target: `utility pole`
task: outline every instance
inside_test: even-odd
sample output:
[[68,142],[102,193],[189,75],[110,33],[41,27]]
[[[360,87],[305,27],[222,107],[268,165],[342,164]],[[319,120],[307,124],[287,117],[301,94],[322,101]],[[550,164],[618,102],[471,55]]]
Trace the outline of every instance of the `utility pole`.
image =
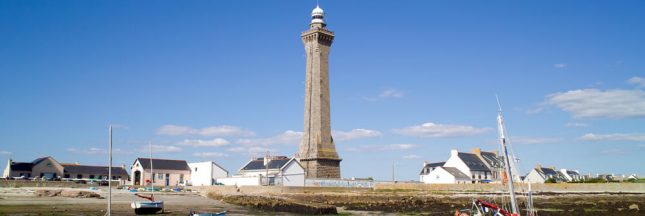
[[392,166],[392,182],[395,182],[396,178],[395,180],[395,162],[393,159]]
[[109,129],[109,153],[108,151],[109,158],[108,177],[108,204],[107,215],[110,216],[111,216],[111,204],[112,198],[111,200],[111,195],[112,189],[111,191],[112,177],[112,127],[110,124]]

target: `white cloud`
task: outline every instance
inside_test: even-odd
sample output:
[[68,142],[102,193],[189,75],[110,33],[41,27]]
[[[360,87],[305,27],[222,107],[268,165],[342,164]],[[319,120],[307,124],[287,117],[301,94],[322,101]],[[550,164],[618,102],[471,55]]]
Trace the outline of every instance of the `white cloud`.
[[627,82],[631,84],[633,84],[640,87],[645,87],[645,78],[639,77],[633,77],[631,78],[630,78]]
[[604,91],[597,89],[580,89],[548,95],[545,103],[551,105],[555,106],[563,110],[572,114],[576,118],[591,118],[595,117],[616,118],[641,117],[645,116],[645,93],[641,90],[629,90],[617,89]]
[[397,98],[401,98],[406,94],[403,91],[395,89],[386,89],[375,96],[365,97],[363,98],[364,100],[373,102],[377,101],[390,99]]
[[349,151],[361,152],[382,151],[405,150],[408,150],[416,147],[416,145],[412,144],[388,144],[386,145],[363,145],[356,147],[347,148],[346,150]]
[[412,155],[406,155],[402,157],[405,159],[420,159],[421,157],[417,155],[411,154]]
[[575,122],[568,122],[570,123],[566,123],[565,126],[568,127],[575,127],[579,128],[584,127],[588,127],[589,125],[585,123]]
[[198,157],[228,157],[228,154],[223,153],[219,152],[197,152],[192,154],[192,155]]
[[526,114],[533,115],[533,114],[542,113],[540,112],[544,111],[544,106],[537,106],[539,107],[532,108],[526,111]]
[[437,124],[430,122],[419,125],[415,125],[408,127],[400,129],[393,129],[393,131],[399,134],[410,136],[425,137],[439,138],[444,137],[458,137],[471,136],[480,134],[485,133],[491,130],[490,128],[476,128],[472,126],[464,125]]
[[378,131],[366,129],[354,129],[352,130],[347,132],[341,131],[333,131],[333,136],[334,140],[342,141],[362,138],[377,137],[382,135],[382,133]]
[[515,144],[539,144],[554,143],[558,142],[562,140],[562,138],[554,137],[532,137],[514,136],[516,137],[512,137],[511,141]]
[[226,125],[208,127],[200,129],[197,129],[186,126],[170,125],[164,125],[156,130],[157,134],[162,135],[178,136],[181,135],[190,135],[213,136],[254,136],[255,134],[254,132],[234,126]]
[[304,133],[290,130],[285,131],[285,132],[275,136],[266,138],[244,139],[239,139],[236,143],[247,146],[265,146],[279,144],[299,144],[302,134]]
[[560,69],[568,67],[567,66],[567,64],[561,63],[557,63],[559,64],[554,64],[553,67],[556,68]]
[[178,147],[169,145],[152,145],[150,146],[146,145],[141,147],[141,152],[149,153],[151,148],[153,153],[162,153],[177,152],[182,151],[182,149]]
[[[106,155],[108,154],[108,150],[107,149],[91,147],[91,148],[86,149],[68,148],[67,151],[71,153],[77,154],[92,155]],[[115,154],[128,154],[131,152],[126,152],[121,149],[117,148],[113,148],[112,153]]]
[[404,92],[396,89],[389,89],[380,93],[378,97],[381,98],[400,98],[404,96]]
[[263,155],[267,153],[265,152],[271,152],[269,153],[273,155],[276,153],[276,149],[259,146],[252,146],[250,147],[236,147],[228,148],[227,151],[231,152],[240,153],[244,153],[250,155]]
[[638,142],[645,141],[645,134],[639,133],[624,133],[602,134],[598,134],[588,133],[578,138],[579,140],[588,141],[633,141]]
[[220,138],[216,138],[211,140],[190,139],[186,139],[179,143],[181,145],[191,146],[196,147],[216,147],[228,145],[230,142],[224,139]]
[[2,150],[1,152],[0,150],[0,155],[9,155],[13,153],[11,152]]
[[623,155],[627,153],[625,151],[621,149],[614,148],[612,149],[606,149],[601,151],[600,153],[604,155]]

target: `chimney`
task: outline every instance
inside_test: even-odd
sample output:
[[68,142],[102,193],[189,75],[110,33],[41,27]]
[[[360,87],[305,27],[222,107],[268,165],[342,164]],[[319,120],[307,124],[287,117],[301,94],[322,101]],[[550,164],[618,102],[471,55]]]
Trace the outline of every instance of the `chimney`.
[[425,167],[429,164],[428,161],[424,161],[423,166],[424,167]]
[[457,156],[458,154],[458,150],[456,149],[452,149],[451,152],[451,156]]
[[271,160],[272,159],[269,154],[269,151],[267,151],[265,156],[264,159],[264,166],[267,166]]
[[553,166],[549,167],[549,168],[555,171],[556,169],[556,167],[554,166]]
[[541,169],[542,168],[540,164],[538,162],[538,165],[537,163],[535,168],[537,169]]
[[80,165],[80,162],[76,161],[74,164],[76,165]]
[[11,166],[13,161],[12,160],[10,157],[8,160],[8,165]]
[[477,147],[479,148],[476,148],[472,149],[472,153],[477,155],[480,156],[481,156],[481,148]]

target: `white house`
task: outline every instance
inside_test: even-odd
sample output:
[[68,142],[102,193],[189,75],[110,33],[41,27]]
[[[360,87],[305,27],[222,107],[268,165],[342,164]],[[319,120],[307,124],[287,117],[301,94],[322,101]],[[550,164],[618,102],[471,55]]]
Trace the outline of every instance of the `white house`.
[[458,169],[454,167],[443,167],[439,166],[429,173],[427,177],[424,178],[424,183],[433,184],[464,184],[471,183],[472,179]]
[[217,179],[217,182],[226,185],[235,185],[239,186],[248,185],[271,185],[294,186],[304,186],[305,182],[304,173],[305,175],[304,169],[298,161],[294,158],[290,158],[283,156],[276,156],[272,157],[268,157],[253,159],[248,162],[239,170],[237,174],[231,177]]
[[185,185],[186,181],[190,179],[191,171],[186,161],[182,160],[157,159],[143,158],[137,158],[133,163],[131,170],[131,179],[133,185],[147,185],[147,183],[151,182],[156,186],[170,186]]
[[539,165],[536,166],[536,167],[529,172],[524,180],[525,182],[536,183],[545,183],[545,181],[549,179],[553,179],[557,181],[558,182],[567,181],[561,175],[561,174],[556,171],[554,167],[548,168],[544,168]]
[[575,181],[579,181],[583,179],[577,170],[574,170],[560,169],[560,174],[565,178],[567,182]]
[[429,174],[438,167],[444,166],[445,162],[440,162],[432,163],[424,162],[422,170],[420,172],[420,182],[429,183]]
[[190,181],[191,185],[196,186],[202,186],[213,185],[216,183],[216,179],[222,178],[226,178],[228,175],[228,171],[214,162],[212,161],[207,161],[203,162],[187,163],[191,170]]
[[455,167],[463,173],[471,178],[471,183],[476,183],[489,182],[492,180],[492,176],[491,171],[488,167],[486,163],[482,160],[480,156],[472,153],[467,153],[459,152],[455,149],[452,149],[450,158],[445,162],[444,167]]

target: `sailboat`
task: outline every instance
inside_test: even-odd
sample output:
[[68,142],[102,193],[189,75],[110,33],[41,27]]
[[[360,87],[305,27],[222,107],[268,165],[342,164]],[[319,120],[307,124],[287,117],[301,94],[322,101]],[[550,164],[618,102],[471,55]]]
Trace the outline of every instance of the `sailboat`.
[[164,201],[156,201],[154,195],[154,179],[152,173],[153,173],[152,150],[151,143],[149,143],[150,149],[150,166],[151,172],[150,176],[151,176],[150,182],[152,190],[150,196],[141,195],[139,194],[134,194],[138,197],[149,200],[147,201],[133,201],[130,206],[135,210],[135,214],[155,214],[160,211],[164,212],[163,211],[164,207]]
[[[503,123],[502,111],[501,106],[499,103],[499,99],[497,99],[498,107],[499,107],[497,119],[499,136],[499,143],[503,154],[502,161],[504,165],[504,175],[508,177],[503,179],[508,181],[508,191],[510,198],[510,210],[502,208],[495,204],[479,199],[475,199],[473,202],[473,206],[475,207],[474,214],[476,216],[492,215],[499,216],[521,216],[515,194],[514,181],[519,180],[519,178],[514,178],[514,172],[518,172],[514,163],[514,157],[509,152],[509,146],[510,144],[507,139],[506,130]],[[530,189],[530,183],[529,186],[529,190],[527,198],[527,216],[534,216],[538,213],[533,209],[532,193]],[[457,211],[456,215],[460,215]]]

